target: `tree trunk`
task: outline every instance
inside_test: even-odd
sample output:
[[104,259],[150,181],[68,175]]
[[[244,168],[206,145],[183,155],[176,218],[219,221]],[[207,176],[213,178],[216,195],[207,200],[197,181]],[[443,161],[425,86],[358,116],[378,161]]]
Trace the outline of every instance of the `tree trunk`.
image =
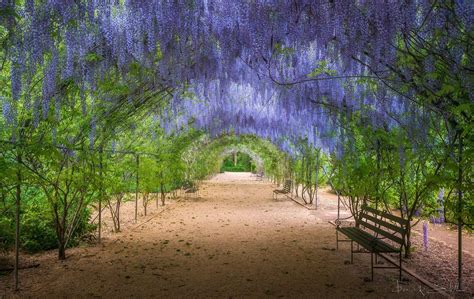
[[117,228],[118,232],[121,230],[120,225],[120,214],[121,200],[123,199],[119,198],[121,199],[117,199],[117,205],[116,214],[117,224]]
[[307,170],[307,183],[308,185],[307,189],[309,200],[309,204],[313,204],[314,194],[313,190],[312,175],[312,166],[310,162],[311,161],[308,161]]
[[463,222],[462,218],[463,202],[463,193],[462,189],[463,175],[462,167],[463,157],[463,146],[461,132],[459,135],[459,152],[458,159],[459,157],[458,164],[458,206],[457,204],[458,222],[458,290],[462,290],[462,271],[463,267],[462,260],[462,232]]
[[117,225],[116,221],[115,210],[112,205],[111,199],[107,199],[107,204],[109,208],[111,214],[112,222],[113,220],[114,229],[115,233],[117,230]]
[[142,197],[143,197],[142,200],[143,205],[144,209],[144,216],[147,216],[147,212],[148,198],[149,194],[148,193],[144,193]]
[[319,177],[320,158],[320,152],[321,151],[317,150],[316,163],[316,168],[315,173],[316,178],[315,181],[315,207],[317,210],[318,206],[318,199]]
[[139,155],[136,155],[136,182],[135,199],[135,222],[137,222],[138,216],[138,201],[139,183]]
[[376,170],[377,168],[376,175],[376,190],[375,199],[375,209],[378,209],[379,200],[380,176],[380,164],[381,160],[380,147],[380,141],[381,140],[377,139],[376,156]]
[[164,187],[162,183],[161,186],[161,198],[162,206],[166,205],[165,204],[166,193],[164,191]]
[[407,223],[406,232],[406,236],[405,253],[405,258],[410,258],[411,254],[411,224],[409,220]]
[[20,237],[20,216],[21,190],[21,186],[22,178],[20,166],[22,161],[21,159],[21,155],[17,155],[17,171],[16,194],[16,199],[15,228],[15,261],[14,268],[15,286],[15,290],[18,290],[19,284],[19,278],[18,274],[19,266],[19,259]]
[[58,254],[58,259],[61,260],[65,260],[66,258],[66,252],[65,243],[64,241],[60,241],[59,243]]
[[114,232],[119,232],[120,230],[120,206],[122,198],[123,195],[119,194],[115,196],[116,198],[116,202],[114,207],[112,200],[111,199],[107,199],[107,204],[109,208],[113,222],[114,228]]
[[101,146],[99,153],[99,181],[100,179],[99,186],[99,198],[98,207],[99,211],[98,220],[98,242],[101,243],[102,220],[102,207],[103,187],[103,153],[102,148]]

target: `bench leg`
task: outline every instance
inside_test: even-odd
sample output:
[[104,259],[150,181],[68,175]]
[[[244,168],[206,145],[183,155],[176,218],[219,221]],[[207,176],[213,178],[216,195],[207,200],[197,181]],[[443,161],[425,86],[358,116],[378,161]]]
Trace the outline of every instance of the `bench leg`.
[[353,242],[351,239],[351,264],[353,264],[353,255],[354,251],[353,250]]
[[399,280],[402,281],[402,254],[400,250],[399,257]]
[[374,255],[371,251],[371,281],[373,281],[374,277],[374,259],[373,255]]

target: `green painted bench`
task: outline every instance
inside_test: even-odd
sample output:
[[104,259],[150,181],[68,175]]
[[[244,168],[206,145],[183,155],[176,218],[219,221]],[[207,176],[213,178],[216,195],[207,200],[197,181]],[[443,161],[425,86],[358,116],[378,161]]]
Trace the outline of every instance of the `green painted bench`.
[[[359,250],[354,251],[353,243],[355,242],[371,254],[371,280],[373,280],[375,268],[394,268],[399,269],[399,279],[402,280],[402,250],[405,243],[405,238],[407,231],[408,220],[401,218],[383,211],[376,210],[364,204],[357,220],[356,218],[356,226],[343,227],[340,222],[336,222],[336,235],[337,249],[339,242],[351,242],[351,263],[353,263],[353,253],[366,253]],[[375,258],[375,264],[378,264],[377,259],[378,255],[384,258],[383,253],[398,253],[398,265],[392,266],[378,266],[374,265],[374,256]],[[343,234],[347,239],[339,240],[339,233]]]
[[198,196],[199,189],[198,188],[197,184],[196,184],[193,182],[185,182],[182,187],[183,190],[185,194],[185,197],[188,197],[188,195],[193,194],[194,196]]
[[292,181],[288,179],[284,181],[283,189],[277,189],[273,190],[273,199],[278,199],[278,195],[285,195],[288,197],[291,193],[291,189]]

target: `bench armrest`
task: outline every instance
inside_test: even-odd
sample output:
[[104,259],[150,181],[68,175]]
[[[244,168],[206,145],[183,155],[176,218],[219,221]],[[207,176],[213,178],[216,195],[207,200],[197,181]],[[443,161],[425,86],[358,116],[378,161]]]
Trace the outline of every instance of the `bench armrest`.
[[343,218],[339,218],[335,220],[334,221],[335,226],[338,228],[342,226],[346,226],[343,224],[350,224],[347,226],[352,226],[352,224],[355,224],[355,221],[349,219],[353,218],[352,214],[351,216],[350,216]]

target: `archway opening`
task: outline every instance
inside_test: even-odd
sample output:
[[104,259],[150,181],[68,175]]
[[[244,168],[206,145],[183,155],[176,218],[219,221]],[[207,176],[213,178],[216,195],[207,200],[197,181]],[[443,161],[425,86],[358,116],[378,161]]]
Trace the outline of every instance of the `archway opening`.
[[228,155],[223,159],[221,168],[219,172],[254,172],[255,168],[255,164],[252,159],[248,154],[239,151],[235,151]]

